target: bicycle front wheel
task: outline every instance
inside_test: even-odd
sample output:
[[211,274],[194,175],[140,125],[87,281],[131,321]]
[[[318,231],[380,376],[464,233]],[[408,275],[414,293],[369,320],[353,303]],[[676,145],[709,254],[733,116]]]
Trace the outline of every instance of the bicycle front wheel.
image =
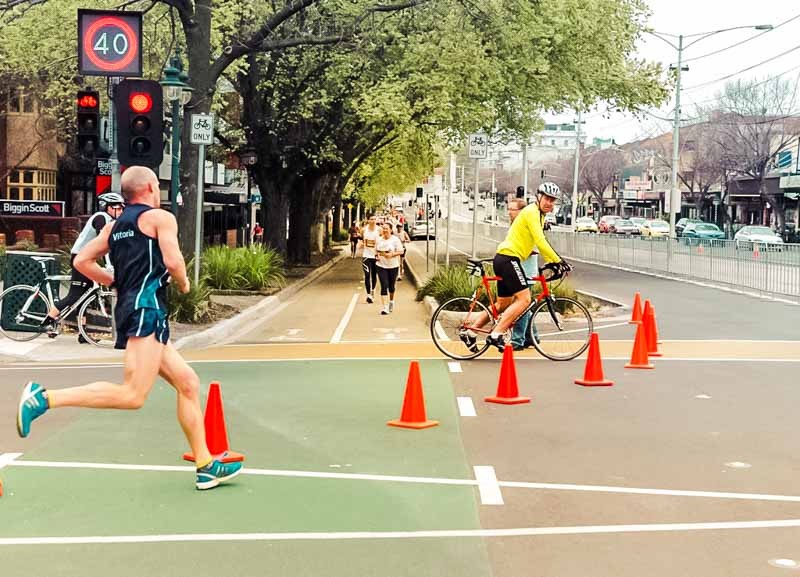
[[529,325],[529,336],[537,351],[547,358],[556,361],[572,360],[584,352],[588,346],[593,327],[593,323],[590,313],[584,305],[576,300],[564,297],[550,297],[542,300],[533,310],[531,321]]
[[445,355],[456,360],[467,360],[475,358],[484,353],[489,346],[485,340],[495,325],[495,321],[486,306],[468,297],[456,297],[445,302],[436,310],[431,320],[430,329],[434,344]]
[[9,338],[16,341],[29,341],[38,337],[44,332],[41,325],[50,308],[49,302],[37,287],[26,285],[16,285],[5,290],[0,296],[0,333]]
[[116,340],[116,328],[113,313],[116,297],[112,291],[97,291],[86,300],[81,307],[78,314],[78,328],[80,333],[87,341],[96,346],[106,348],[113,348]]

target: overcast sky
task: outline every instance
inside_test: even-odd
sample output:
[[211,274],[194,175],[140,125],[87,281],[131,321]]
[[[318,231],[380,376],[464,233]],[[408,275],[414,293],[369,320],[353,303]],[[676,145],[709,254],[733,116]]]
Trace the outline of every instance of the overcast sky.
[[[682,109],[684,118],[691,118],[695,109],[694,103],[708,103],[722,88],[726,81],[717,79],[734,74],[729,80],[755,78],[762,79],[779,75],[795,84],[800,78],[800,2],[795,0],[646,0],[652,12],[648,26],[655,31],[675,35],[667,38],[677,46],[677,34],[689,35],[714,31],[731,27],[770,24],[776,29],[765,33],[750,28],[725,32],[703,39],[687,48],[688,44],[697,38],[684,38],[683,59],[690,69],[682,75]],[[589,137],[614,138],[619,144],[670,130],[670,125],[649,116],[639,121],[631,115],[607,114],[603,105],[584,116],[584,129]],[[677,50],[659,39],[646,34],[639,44],[638,56],[668,66],[677,62]],[[674,93],[661,109],[649,111],[654,115],[671,118],[674,110]],[[547,117],[547,121],[572,122],[577,117],[573,113]],[[749,39],[753,39],[716,54],[706,55]],[[800,113],[800,94],[798,94],[798,106],[794,109]],[[749,71],[739,72],[754,65],[759,65]]]

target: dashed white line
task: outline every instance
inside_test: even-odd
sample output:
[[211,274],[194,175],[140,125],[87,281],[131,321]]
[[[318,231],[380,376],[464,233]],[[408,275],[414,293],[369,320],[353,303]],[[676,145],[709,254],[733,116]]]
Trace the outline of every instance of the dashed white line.
[[340,342],[343,334],[349,322],[354,310],[360,293],[354,293],[350,303],[344,314],[329,343],[336,343]]
[[477,416],[474,404],[471,397],[457,397],[457,401],[459,412],[462,417],[473,417]]
[[482,504],[487,505],[503,505],[504,503],[499,484],[493,467],[489,466],[474,466],[475,477],[478,483],[479,492]]
[[460,362],[454,361],[450,361],[449,363],[448,361],[448,366],[449,372],[454,373],[461,373],[463,372],[462,367]]

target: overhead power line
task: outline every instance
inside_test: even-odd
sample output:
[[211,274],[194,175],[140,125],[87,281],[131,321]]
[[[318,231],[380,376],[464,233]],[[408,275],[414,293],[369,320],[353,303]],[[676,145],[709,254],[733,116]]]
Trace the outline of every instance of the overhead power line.
[[771,57],[758,63],[711,81],[709,81],[699,84],[684,88],[683,91],[688,91],[715,84],[756,68],[800,49],[800,45],[797,45],[781,53]]
[[684,63],[694,61],[718,54],[728,50],[739,46],[758,38],[783,26],[791,22],[800,18],[800,14],[798,14],[776,25],[769,29],[760,32],[743,40],[723,48],[701,55],[683,60]]

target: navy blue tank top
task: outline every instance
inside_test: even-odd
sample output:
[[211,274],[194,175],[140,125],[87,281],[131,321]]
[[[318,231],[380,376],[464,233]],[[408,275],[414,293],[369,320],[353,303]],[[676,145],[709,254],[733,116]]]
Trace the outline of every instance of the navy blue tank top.
[[138,220],[142,213],[154,209],[148,205],[134,204],[126,207],[113,226],[109,240],[111,264],[114,268],[114,286],[117,290],[118,298],[116,313],[118,322],[140,309],[155,309],[167,314],[166,286],[169,278],[167,269],[164,263],[158,240],[144,234],[138,227]]

